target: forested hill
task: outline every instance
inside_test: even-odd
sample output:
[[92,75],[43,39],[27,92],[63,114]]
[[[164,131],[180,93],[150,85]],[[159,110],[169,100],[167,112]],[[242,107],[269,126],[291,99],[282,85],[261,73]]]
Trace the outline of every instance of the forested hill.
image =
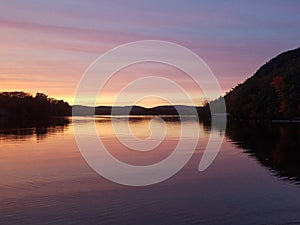
[[255,118],[278,119],[294,119],[300,117],[300,48],[299,48],[285,52],[275,57],[264,65],[251,77],[241,84],[232,89],[229,93],[225,95],[225,99],[228,113],[233,117],[240,118]]
[[46,95],[42,93],[37,93],[34,97],[30,94],[23,92],[0,92],[0,116],[18,117],[27,118],[37,118],[51,116],[60,116],[71,115],[71,106],[66,102],[62,100],[58,100],[51,98]]

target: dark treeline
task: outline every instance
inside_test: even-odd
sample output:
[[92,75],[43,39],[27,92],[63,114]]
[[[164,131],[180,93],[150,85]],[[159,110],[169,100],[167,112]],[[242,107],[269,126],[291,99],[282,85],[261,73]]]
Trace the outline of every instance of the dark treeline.
[[22,92],[0,92],[0,116],[14,117],[27,118],[39,118],[53,116],[62,116],[71,115],[71,106],[66,102],[52,98],[48,97],[47,95],[42,93],[38,93],[34,96],[28,93]]

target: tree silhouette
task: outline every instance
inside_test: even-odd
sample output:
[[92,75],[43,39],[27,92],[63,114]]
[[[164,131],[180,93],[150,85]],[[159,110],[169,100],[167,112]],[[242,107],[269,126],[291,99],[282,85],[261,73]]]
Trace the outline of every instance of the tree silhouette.
[[0,92],[0,115],[5,115],[11,117],[35,118],[39,118],[51,116],[60,116],[71,115],[71,109],[70,105],[62,100],[57,100],[53,98],[49,98],[46,94],[41,93],[37,93],[34,98],[31,94],[23,92]]

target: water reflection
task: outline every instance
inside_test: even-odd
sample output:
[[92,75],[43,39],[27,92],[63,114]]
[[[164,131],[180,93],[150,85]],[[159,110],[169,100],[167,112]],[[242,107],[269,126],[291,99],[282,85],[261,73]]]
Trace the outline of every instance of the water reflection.
[[[98,116],[92,119],[88,118],[85,119],[78,117],[73,118],[73,126],[76,122],[77,126],[76,137],[79,135],[82,141],[90,146],[95,146],[99,144],[98,136],[100,138],[102,144],[107,148],[111,155],[123,162],[133,165],[140,166],[152,165],[165,159],[172,154],[180,142],[187,143],[182,151],[188,153],[195,151],[191,144],[197,144],[199,132],[201,137],[200,141],[203,146],[207,140],[207,135],[202,132],[203,130],[196,117],[184,117],[182,118],[166,116],[157,117],[153,116],[136,116],[124,117],[120,116],[111,118],[111,117]],[[94,124],[96,130],[93,130]]]
[[300,128],[299,123],[276,123],[258,122],[252,121],[248,122],[236,121],[228,121],[226,134],[232,142],[242,149],[251,156],[255,157],[260,164],[267,167],[276,175],[283,179],[290,180],[300,185]]
[[0,118],[0,140],[25,140],[30,139],[36,137],[37,141],[43,139],[51,134],[59,133],[63,133],[66,128],[70,123],[69,119],[65,117],[58,117],[56,118],[49,118],[42,120],[12,120],[5,118]]
[[[257,160],[259,164],[268,168],[278,177],[300,184],[300,123],[279,123],[248,121],[235,121],[231,120],[227,122],[226,135],[232,143],[233,143],[246,153]],[[98,133],[103,139],[104,144],[114,149],[111,153],[121,160],[136,165],[142,165],[155,162],[166,157],[171,153],[172,147],[176,146],[178,138],[190,138],[180,136],[180,129],[181,123],[199,123],[199,128],[202,132],[203,146],[207,140],[208,136],[212,131],[223,132],[216,122],[213,128],[209,121],[205,122],[198,122],[194,117],[183,117],[183,118],[167,116],[161,118],[167,125],[167,141],[158,148],[159,154],[155,151],[150,152],[146,159],[142,158],[138,152],[126,150],[116,138],[112,125],[112,118],[103,116],[94,118],[79,117],[72,121],[78,123],[83,123],[83,132],[87,132],[84,127],[95,120]],[[71,119],[61,117],[38,121],[23,121],[0,119],[0,141],[13,141],[40,140],[45,138],[50,135],[58,133],[64,133],[71,124]],[[129,120],[130,129],[135,136],[142,140],[148,139],[151,135],[149,128],[149,124],[153,117],[137,116],[131,116]],[[118,122],[116,127],[123,127],[127,119],[120,117],[115,118]],[[161,129],[162,127],[161,121],[154,121],[154,128]],[[122,135],[126,138],[128,134],[124,132]],[[155,134],[151,134],[153,138],[156,138]],[[70,130],[72,136],[72,129]]]

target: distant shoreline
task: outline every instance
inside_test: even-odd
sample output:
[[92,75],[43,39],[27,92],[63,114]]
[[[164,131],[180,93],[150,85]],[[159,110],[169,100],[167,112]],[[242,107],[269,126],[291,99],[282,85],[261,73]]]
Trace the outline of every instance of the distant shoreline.
[[296,123],[300,123],[300,119],[294,119],[296,120],[291,119],[293,120],[272,120],[272,122],[278,123],[287,122]]

